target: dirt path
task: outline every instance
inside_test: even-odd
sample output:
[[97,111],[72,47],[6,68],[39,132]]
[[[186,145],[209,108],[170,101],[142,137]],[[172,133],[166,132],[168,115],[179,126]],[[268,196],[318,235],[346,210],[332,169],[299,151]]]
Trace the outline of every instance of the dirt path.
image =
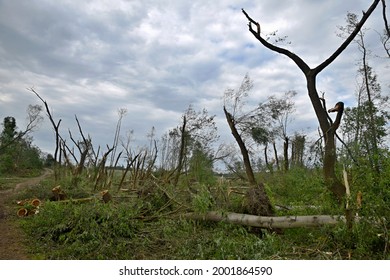
[[38,176],[40,177],[31,178],[16,185],[15,188],[0,192],[0,260],[25,260],[30,259],[27,250],[25,246],[25,236],[21,229],[17,226],[16,220],[17,218],[13,208],[9,206],[12,195],[23,188],[39,183],[43,179],[48,176],[53,172],[47,168],[42,176]]

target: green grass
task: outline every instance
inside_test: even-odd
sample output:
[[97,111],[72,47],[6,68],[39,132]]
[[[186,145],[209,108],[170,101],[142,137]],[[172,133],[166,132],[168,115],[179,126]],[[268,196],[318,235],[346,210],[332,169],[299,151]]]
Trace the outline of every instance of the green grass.
[[[202,184],[194,186],[195,192],[189,193],[184,184],[175,189],[170,184],[158,187],[153,184],[146,184],[140,188],[144,191],[131,196],[127,193],[117,192],[114,186],[111,191],[115,200],[105,205],[97,199],[84,204],[48,202],[54,182],[49,179],[38,185],[27,189],[16,196],[20,199],[38,197],[46,202],[38,215],[20,219],[20,223],[29,238],[28,242],[32,255],[39,259],[350,259],[390,259],[389,251],[388,222],[384,220],[370,220],[364,218],[349,231],[344,224],[330,227],[287,229],[277,233],[230,224],[187,220],[180,218],[180,212],[191,211],[204,212],[212,210],[241,212],[243,208],[243,195],[236,194],[226,195],[229,186],[213,186]],[[343,208],[336,205],[323,184],[321,173],[315,170],[294,169],[285,174],[257,174],[265,183],[272,202],[277,205],[288,206],[291,210],[278,210],[277,215],[343,214]],[[91,184],[83,177],[77,187],[72,186],[71,180],[62,180],[61,188],[72,198],[92,196]],[[361,211],[372,217],[381,217],[389,213],[387,205],[377,196],[376,201],[366,202],[366,208]],[[358,186],[358,182],[354,180],[354,186]]]
[[23,179],[18,177],[0,177],[0,191],[8,190],[14,188],[16,184],[23,181]]

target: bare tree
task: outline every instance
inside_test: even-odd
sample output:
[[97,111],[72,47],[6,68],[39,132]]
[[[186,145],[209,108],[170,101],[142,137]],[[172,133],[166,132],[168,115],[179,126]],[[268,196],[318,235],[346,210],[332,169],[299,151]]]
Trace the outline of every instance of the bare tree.
[[52,113],[49,108],[48,104],[38,93],[34,88],[33,88],[28,89],[32,92],[41,100],[45,107],[47,115],[53,127],[55,134],[55,143],[56,143],[54,155],[54,173],[55,179],[57,182],[59,175],[57,166],[61,164],[60,155],[59,155],[61,143],[59,131],[59,127],[61,122],[60,118],[57,123],[54,120]]
[[117,122],[115,134],[113,144],[114,149],[112,153],[111,152],[110,166],[113,166],[115,161],[117,148],[119,140],[120,133],[122,120],[123,118],[127,113],[127,109],[125,108],[122,108],[118,109],[118,120]]
[[325,137],[325,149],[323,170],[326,183],[332,192],[340,202],[345,194],[345,187],[337,177],[335,171],[336,156],[335,135],[337,128],[330,120],[327,112],[318,94],[316,86],[316,81],[317,75],[334,61],[346,48],[356,36],[366,21],[378,5],[379,0],[375,0],[363,15],[360,21],[356,24],[355,28],[334,53],[316,67],[312,68],[300,57],[294,53],[284,48],[274,45],[262,37],[259,23],[250,17],[246,11],[242,10],[249,22],[248,26],[249,30],[260,43],[267,48],[273,51],[284,55],[291,59],[305,75],[309,97],[315,112],[322,132]]

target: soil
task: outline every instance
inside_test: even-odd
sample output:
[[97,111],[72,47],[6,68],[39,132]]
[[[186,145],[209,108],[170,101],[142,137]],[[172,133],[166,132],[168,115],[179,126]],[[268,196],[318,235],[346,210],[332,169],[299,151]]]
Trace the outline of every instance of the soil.
[[53,172],[47,168],[42,176],[31,178],[20,183],[16,184],[14,188],[3,191],[0,192],[0,260],[26,260],[31,259],[26,244],[26,236],[22,230],[19,227],[16,220],[18,219],[14,207],[11,206],[13,195],[22,189],[31,186],[38,184],[43,179]]

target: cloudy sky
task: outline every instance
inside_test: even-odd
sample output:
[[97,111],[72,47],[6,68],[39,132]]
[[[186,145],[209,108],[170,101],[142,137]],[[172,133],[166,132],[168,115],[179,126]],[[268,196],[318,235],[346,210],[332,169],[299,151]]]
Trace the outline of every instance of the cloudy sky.
[[[337,26],[344,25],[347,12],[361,13],[368,8],[372,1],[355,0],[335,1],[292,0],[232,1],[177,0],[165,1],[152,0],[136,1],[105,0],[85,1],[63,0],[0,0],[0,118],[14,116],[20,129],[25,125],[26,109],[29,104],[40,104],[39,99],[26,89],[33,87],[49,104],[56,120],[62,119],[61,127],[64,134],[71,128],[76,136],[74,114],[78,117],[85,133],[90,134],[96,146],[112,144],[120,107],[129,110],[122,123],[122,131],[133,130],[136,138],[142,141],[153,126],[159,136],[180,124],[181,116],[191,103],[196,110],[207,109],[210,115],[217,115],[217,125],[222,141],[233,141],[223,116],[223,93],[228,88],[237,88],[247,72],[254,81],[254,87],[248,99],[248,105],[254,106],[271,95],[283,95],[286,91],[296,90],[296,114],[291,130],[309,133],[316,130],[318,126],[306,91],[304,78],[297,67],[287,58],[265,49],[248,31],[246,19],[241,11],[242,7],[255,19],[259,21],[264,35],[278,30],[278,36],[288,36],[289,45],[282,45],[299,55],[311,66],[315,67],[330,55],[341,44],[341,39],[336,36]],[[339,58],[318,77],[318,91],[325,91],[329,107],[338,101],[344,101],[348,107],[354,105],[357,80],[357,61],[360,56],[356,45],[351,45]],[[389,61],[380,47],[377,31],[383,31],[380,5],[366,24],[368,45],[371,51],[370,62],[379,77],[384,94],[388,94],[390,77],[388,69]],[[33,135],[35,144],[48,153],[54,151],[54,134],[47,118]]]

